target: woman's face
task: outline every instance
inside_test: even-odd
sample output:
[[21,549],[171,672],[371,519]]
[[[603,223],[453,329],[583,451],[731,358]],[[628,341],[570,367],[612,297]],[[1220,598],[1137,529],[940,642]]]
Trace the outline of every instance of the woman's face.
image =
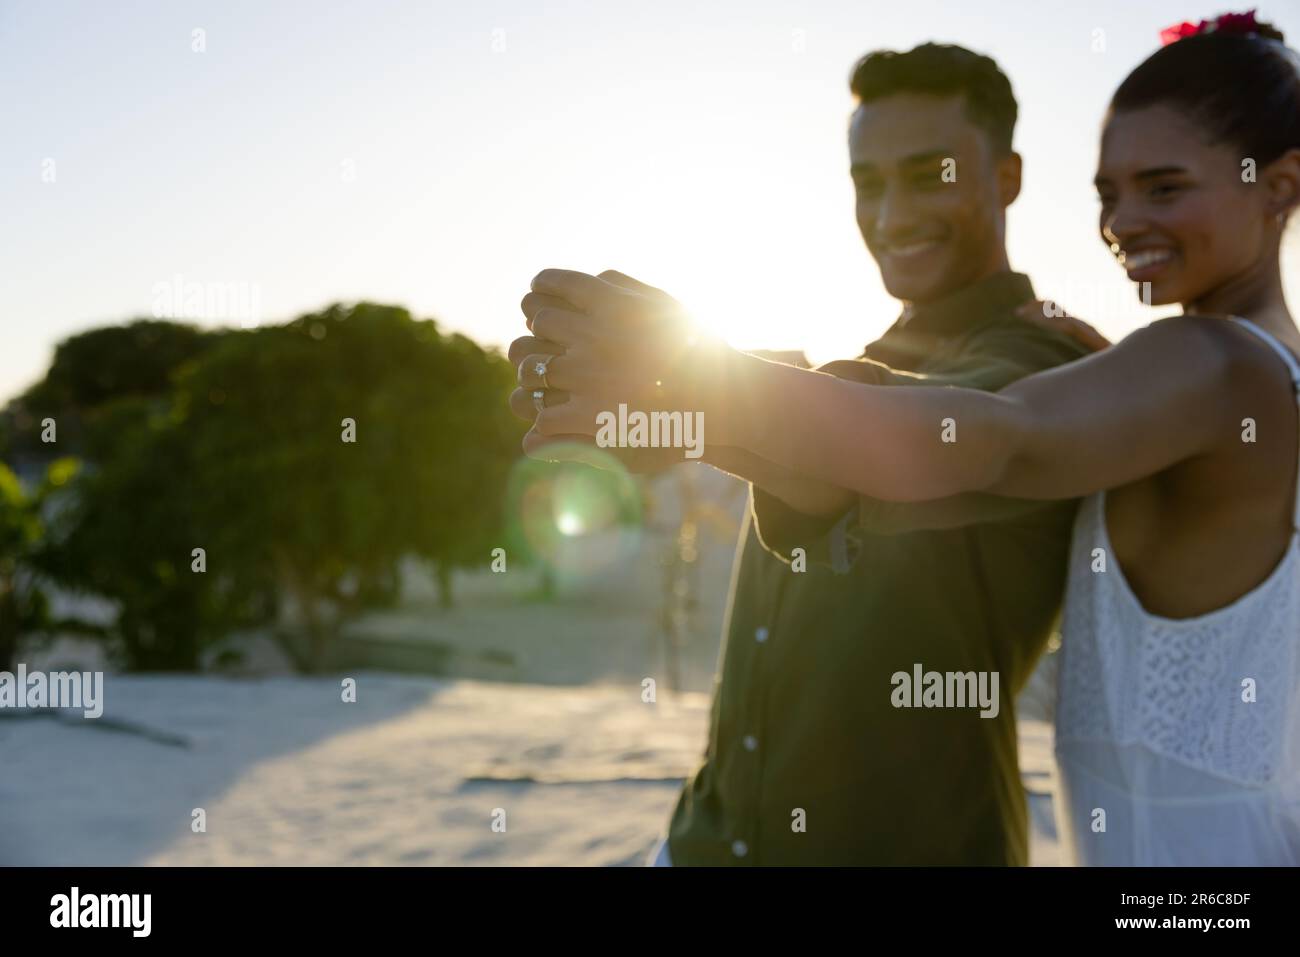
[[1273,215],[1268,208],[1266,190],[1248,176],[1241,149],[1227,143],[1208,143],[1205,132],[1182,113],[1165,105],[1112,113],[1103,132],[1096,184],[1101,202],[1100,232],[1133,282],[1149,284],[1150,304],[1197,303],[1224,287],[1251,286],[1254,275],[1266,273],[1277,256],[1270,238]]

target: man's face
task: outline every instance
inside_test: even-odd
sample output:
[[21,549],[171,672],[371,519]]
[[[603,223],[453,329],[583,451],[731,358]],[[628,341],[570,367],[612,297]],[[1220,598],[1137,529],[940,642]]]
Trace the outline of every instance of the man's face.
[[963,97],[900,93],[860,105],[852,116],[849,141],[858,228],[879,268],[886,290],[897,299],[921,303],[936,300],[1005,267],[1004,214],[1019,189],[1019,158],[1014,154],[997,157],[986,133],[966,117]]

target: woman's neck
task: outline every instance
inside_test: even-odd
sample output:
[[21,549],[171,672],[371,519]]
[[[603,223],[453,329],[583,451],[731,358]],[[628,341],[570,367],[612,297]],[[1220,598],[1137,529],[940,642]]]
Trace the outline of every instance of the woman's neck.
[[1251,271],[1233,278],[1194,301],[1182,304],[1186,314],[1212,315],[1230,315],[1248,319],[1282,339],[1300,345],[1300,334],[1286,304],[1277,257],[1271,257],[1271,267],[1259,272]]

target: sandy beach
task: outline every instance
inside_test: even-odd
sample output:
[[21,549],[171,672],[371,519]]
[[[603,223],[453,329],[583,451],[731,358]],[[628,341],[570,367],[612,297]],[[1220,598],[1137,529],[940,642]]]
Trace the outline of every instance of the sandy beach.
[[[356,703],[343,703],[338,678],[225,679],[216,677],[109,676],[102,723],[50,713],[0,719],[0,749],[6,772],[0,779],[0,863],[12,865],[638,865],[649,854],[687,775],[703,751],[708,719],[708,697],[694,692],[643,703],[636,685],[570,688],[364,674],[358,674]],[[1056,863],[1046,786],[1051,729],[1041,721],[1024,721],[1021,730],[1025,779],[1034,813],[1033,863]],[[196,807],[206,813],[206,833],[191,830]]]
[[[671,668],[664,623],[664,560],[680,517],[679,489],[669,479],[651,486],[655,507],[633,547],[561,578],[554,598],[539,601],[536,568],[457,574],[454,608],[442,608],[427,569],[412,565],[404,570],[402,599],[395,607],[373,611],[346,626],[341,653],[355,662],[316,678],[293,675],[288,659],[264,633],[232,635],[209,651],[209,673],[185,676],[114,673],[97,645],[67,640],[27,654],[28,669],[105,670],[102,718],[86,721],[79,712],[0,711],[0,865],[636,865],[644,862],[665,827],[681,785],[702,759],[735,540],[744,501],[730,478],[707,474],[699,491],[722,505],[697,541],[695,595]],[[1051,674],[1045,666],[1020,697],[1021,764],[1033,824],[1031,860],[1042,866],[1058,862],[1051,810]],[[109,612],[84,598],[59,596],[59,613],[104,616]],[[356,679],[356,702],[343,702],[341,681]],[[657,683],[654,703],[641,698],[647,677]],[[204,811],[206,832],[192,830],[195,809]]]

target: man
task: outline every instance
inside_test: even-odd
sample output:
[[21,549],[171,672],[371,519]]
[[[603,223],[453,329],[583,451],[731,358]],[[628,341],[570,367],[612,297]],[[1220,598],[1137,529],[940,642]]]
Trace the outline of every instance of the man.
[[[753,481],[752,522],[742,537],[705,760],[679,797],[659,862],[678,865],[923,864],[1026,864],[1028,856],[1026,808],[1018,770],[1014,700],[1044,647],[1060,601],[1074,503],[1021,502],[982,494],[908,505],[869,500],[780,469],[744,449],[706,446],[705,460]],[[904,303],[902,318],[858,360],[832,363],[821,370],[842,378],[883,385],[950,384],[994,390],[1028,374],[1080,357],[1086,350],[1066,336],[1016,315],[1035,298],[1028,279],[1008,267],[1004,212],[1020,191],[1020,159],[1011,146],[1017,107],[1009,83],[993,61],[959,47],[927,44],[905,53],[875,52],[858,62],[850,85],[858,99],[849,138],[858,225],[889,292]],[[599,384],[659,376],[646,357],[665,354],[652,342],[620,359],[614,323],[587,320],[602,293],[590,284],[622,287],[650,304],[667,298],[616,273],[591,277],[547,271],[523,303],[533,334],[512,346],[522,387],[511,402],[523,415],[545,402],[525,447],[534,453],[563,431],[593,434],[587,419],[613,392],[595,399]],[[966,676],[987,695],[983,707],[910,688],[927,674]],[[726,415],[746,415],[742,394]],[[574,393],[545,397],[551,387]]]

